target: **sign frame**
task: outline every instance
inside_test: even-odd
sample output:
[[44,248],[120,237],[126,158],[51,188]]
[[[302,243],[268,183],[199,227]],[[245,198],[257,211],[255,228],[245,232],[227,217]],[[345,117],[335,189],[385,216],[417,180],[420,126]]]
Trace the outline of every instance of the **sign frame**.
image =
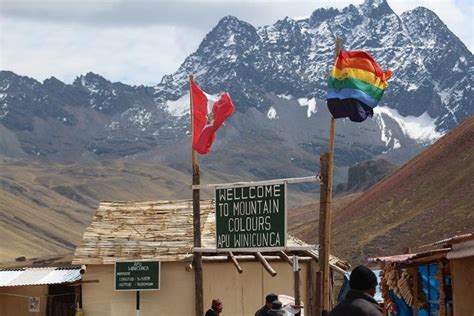
[[[161,289],[161,276],[162,272],[161,265],[161,261],[153,260],[125,260],[123,261],[115,261],[114,266],[114,291],[157,291]],[[117,279],[116,281],[117,275],[117,263],[135,263],[137,262],[141,262],[139,263],[148,262],[154,262],[158,263],[158,279],[157,277],[158,284],[158,288],[146,289],[135,289],[137,288],[131,289],[117,289]]]
[[[288,199],[287,200],[288,190],[287,182],[284,178],[280,180],[276,180],[264,181],[252,183],[242,183],[226,184],[218,185],[214,186],[215,214],[216,225],[215,234],[215,251],[218,253],[233,252],[237,253],[248,252],[273,252],[285,250],[287,249],[288,225],[287,211],[287,207]],[[284,189],[284,230],[283,245],[279,247],[265,247],[231,248],[218,248],[217,245],[218,240],[217,233],[217,207],[218,201],[217,194],[217,190],[221,189],[236,188],[252,187],[265,186],[269,185],[283,185]]]

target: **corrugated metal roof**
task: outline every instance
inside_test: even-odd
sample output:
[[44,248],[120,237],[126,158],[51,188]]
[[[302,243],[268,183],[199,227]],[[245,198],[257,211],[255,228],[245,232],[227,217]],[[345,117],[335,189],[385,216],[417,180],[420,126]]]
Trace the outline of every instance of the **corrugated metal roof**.
[[368,261],[371,262],[405,262],[410,259],[416,256],[418,254],[403,254],[399,255],[387,256],[382,257],[368,258]]
[[429,244],[428,244],[418,247],[421,248],[433,246],[434,246],[442,244],[447,245],[451,244],[458,243],[470,240],[474,240],[474,233],[468,233],[466,234],[453,236],[453,237],[448,238]]
[[43,285],[53,284],[70,283],[77,281],[81,279],[80,268],[57,268],[51,267],[49,268],[28,268],[12,270],[0,270],[0,287],[11,286]]
[[384,262],[395,263],[404,263],[418,260],[419,259],[425,258],[438,255],[445,256],[450,249],[448,248],[442,248],[420,253],[404,254],[391,256],[368,258],[368,261],[372,263]]

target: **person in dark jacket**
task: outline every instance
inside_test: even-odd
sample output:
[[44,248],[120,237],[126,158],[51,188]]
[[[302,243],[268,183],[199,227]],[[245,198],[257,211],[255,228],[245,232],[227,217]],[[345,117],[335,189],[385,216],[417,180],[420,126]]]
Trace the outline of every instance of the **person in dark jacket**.
[[255,313],[255,316],[265,316],[269,315],[268,312],[272,307],[272,302],[278,300],[278,296],[272,292],[265,297],[265,305],[261,308]]
[[223,309],[223,305],[220,299],[213,299],[212,301],[211,308],[206,312],[205,316],[219,316],[221,313]]
[[356,266],[351,273],[349,283],[350,289],[344,300],[337,305],[329,314],[329,316],[382,316],[383,312],[373,297],[375,294],[375,289],[377,285],[377,278],[374,272],[365,266]]

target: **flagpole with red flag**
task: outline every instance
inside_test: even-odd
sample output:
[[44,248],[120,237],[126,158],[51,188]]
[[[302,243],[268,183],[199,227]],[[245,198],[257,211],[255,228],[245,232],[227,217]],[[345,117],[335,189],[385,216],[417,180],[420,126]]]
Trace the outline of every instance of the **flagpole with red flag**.
[[[203,301],[203,281],[202,258],[202,254],[199,252],[193,252],[193,261],[195,276],[195,316],[202,316],[204,312]],[[194,246],[196,248],[201,248],[201,230],[200,207],[200,189],[193,189],[193,224]],[[192,181],[193,185],[200,185],[200,172],[196,152],[192,147],[192,170],[193,174]],[[194,79],[192,73],[189,77],[190,104],[191,122],[192,144],[194,139],[194,126],[193,103],[192,83]]]

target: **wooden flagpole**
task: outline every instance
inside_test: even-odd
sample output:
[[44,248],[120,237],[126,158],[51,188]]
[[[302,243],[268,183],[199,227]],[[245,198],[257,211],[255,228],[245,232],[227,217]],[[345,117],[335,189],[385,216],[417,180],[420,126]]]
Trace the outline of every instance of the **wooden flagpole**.
[[[320,247],[319,252],[321,277],[322,314],[324,316],[328,314],[331,307],[330,292],[331,285],[329,260],[330,248],[331,218],[332,187],[333,181],[334,142],[336,122],[332,116],[331,121],[329,135],[329,153],[324,153],[320,156],[321,170],[320,207],[319,226],[319,241]],[[337,36],[336,41],[335,56],[337,57],[341,48],[341,39]]]
[[[199,252],[193,252],[193,260],[195,276],[195,316],[203,316],[204,311],[203,304],[203,282],[202,259],[202,254]],[[200,189],[193,189],[193,221],[194,243],[195,248],[201,248],[201,230],[200,207]],[[200,185],[200,171],[196,153],[194,149],[192,149],[192,170],[193,172],[192,185]],[[191,84],[194,79],[193,75],[189,75],[190,106],[191,116],[191,131],[192,139],[193,141],[194,133],[193,106],[192,89]]]
[[[332,198],[332,188],[333,168],[334,152],[335,134],[336,120],[331,115],[331,120],[329,140],[329,168],[328,187],[329,189],[328,193],[329,193],[327,202],[329,206],[330,206]],[[335,48],[335,59],[336,59],[341,49],[342,43],[342,42],[341,38],[337,37],[336,39]],[[330,208],[327,209],[330,210]]]

